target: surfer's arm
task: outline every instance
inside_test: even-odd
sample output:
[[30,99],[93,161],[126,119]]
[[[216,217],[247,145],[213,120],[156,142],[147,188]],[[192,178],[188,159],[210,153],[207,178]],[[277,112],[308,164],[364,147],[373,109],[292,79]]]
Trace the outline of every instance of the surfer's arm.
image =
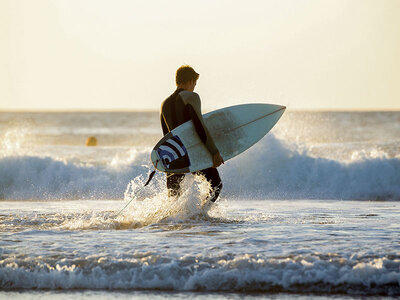
[[191,92],[193,93],[181,93],[183,102],[184,102],[186,111],[189,115],[193,123],[194,123],[195,129],[200,138],[207,148],[212,156],[219,152],[213,140],[213,139],[205,125],[201,112],[201,103],[198,94]]
[[183,91],[179,95],[183,102],[185,106],[185,113],[187,113],[194,124],[196,132],[210,153],[212,157],[213,163],[213,167],[217,167],[223,163],[223,160],[215,144],[213,139],[204,123],[204,121],[201,112],[201,103],[200,98],[198,94],[193,92]]
[[199,117],[195,110],[191,104],[187,104],[186,107],[187,113],[189,114],[192,121],[194,123],[195,129],[197,133],[202,141],[206,146],[212,156],[213,162],[213,167],[217,167],[223,163],[225,163],[224,162],[209,133],[203,122]]
[[187,104],[185,107],[186,112],[190,117],[194,125],[196,132],[203,143],[206,144],[207,142],[207,134],[203,125],[196,112],[191,104]]

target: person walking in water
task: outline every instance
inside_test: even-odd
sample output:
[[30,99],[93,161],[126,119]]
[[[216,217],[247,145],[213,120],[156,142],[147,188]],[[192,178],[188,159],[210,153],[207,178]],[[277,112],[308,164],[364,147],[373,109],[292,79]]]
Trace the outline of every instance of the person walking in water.
[[[179,68],[176,72],[176,82],[177,88],[174,93],[164,100],[161,106],[160,119],[164,136],[172,130],[187,121],[192,120],[195,127],[196,132],[210,153],[213,160],[213,167],[196,172],[195,174],[204,176],[211,185],[211,192],[208,200],[215,202],[220,194],[222,187],[221,179],[216,168],[224,162],[206,126],[205,126],[201,112],[201,103],[199,95],[194,91],[199,75],[191,66],[185,65]],[[168,195],[179,197],[181,193],[181,183],[186,174],[181,174],[167,173],[167,183]]]

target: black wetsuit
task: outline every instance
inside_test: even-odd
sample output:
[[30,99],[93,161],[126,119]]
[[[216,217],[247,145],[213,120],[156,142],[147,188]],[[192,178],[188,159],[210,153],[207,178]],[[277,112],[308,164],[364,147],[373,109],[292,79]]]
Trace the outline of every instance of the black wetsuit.
[[[162,103],[160,116],[161,124],[164,135],[165,135],[170,131],[187,121],[192,120],[195,126],[196,131],[202,141],[210,151],[211,155],[213,155],[218,151],[207,130],[203,125],[200,107],[195,107],[185,102],[179,94],[185,90],[181,89],[178,89]],[[222,181],[216,168],[209,168],[197,172],[194,174],[202,175],[210,182],[212,191],[211,192],[209,200],[215,202],[219,195],[222,188]],[[181,174],[167,173],[167,186],[170,196],[179,196],[181,193],[181,187],[180,185],[186,174]],[[200,101],[198,99],[198,104],[200,105]],[[199,96],[197,94],[193,93],[194,95]]]

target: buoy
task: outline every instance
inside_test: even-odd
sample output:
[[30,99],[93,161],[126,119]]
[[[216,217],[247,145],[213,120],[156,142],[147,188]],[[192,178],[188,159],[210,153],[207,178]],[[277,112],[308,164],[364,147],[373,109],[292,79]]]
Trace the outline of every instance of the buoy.
[[93,136],[89,137],[88,137],[85,144],[87,146],[96,146],[97,144],[97,139]]

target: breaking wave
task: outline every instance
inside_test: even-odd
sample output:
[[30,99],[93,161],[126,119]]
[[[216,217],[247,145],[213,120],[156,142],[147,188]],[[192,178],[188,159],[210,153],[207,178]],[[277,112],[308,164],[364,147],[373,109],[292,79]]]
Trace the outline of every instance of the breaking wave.
[[355,255],[345,257],[335,254],[324,254],[295,255],[283,257],[267,257],[244,254],[240,255],[228,254],[211,257],[185,255],[180,257],[172,257],[149,252],[145,253],[138,252],[130,255],[122,254],[118,257],[95,255],[73,259],[62,257],[31,257],[9,258],[0,260],[0,289],[83,289],[132,290],[136,289],[188,291],[271,292],[324,293],[335,293],[369,295],[400,295],[400,257],[392,255],[377,257],[359,257]]
[[[384,157],[360,157],[351,161],[342,161],[312,156],[306,151],[302,151],[297,147],[289,145],[270,134],[255,146],[241,155],[229,161],[219,169],[224,183],[222,197],[270,199],[298,199],[302,198],[313,199],[400,200],[400,159]],[[143,150],[123,163],[110,166],[78,163],[73,161],[61,161],[49,157],[27,156],[9,156],[0,158],[0,199],[7,199],[111,199],[122,199],[128,184],[139,176],[145,177],[150,173],[149,150]],[[149,186],[150,191],[157,192],[165,186],[164,175],[158,172],[156,176],[157,180]]]

